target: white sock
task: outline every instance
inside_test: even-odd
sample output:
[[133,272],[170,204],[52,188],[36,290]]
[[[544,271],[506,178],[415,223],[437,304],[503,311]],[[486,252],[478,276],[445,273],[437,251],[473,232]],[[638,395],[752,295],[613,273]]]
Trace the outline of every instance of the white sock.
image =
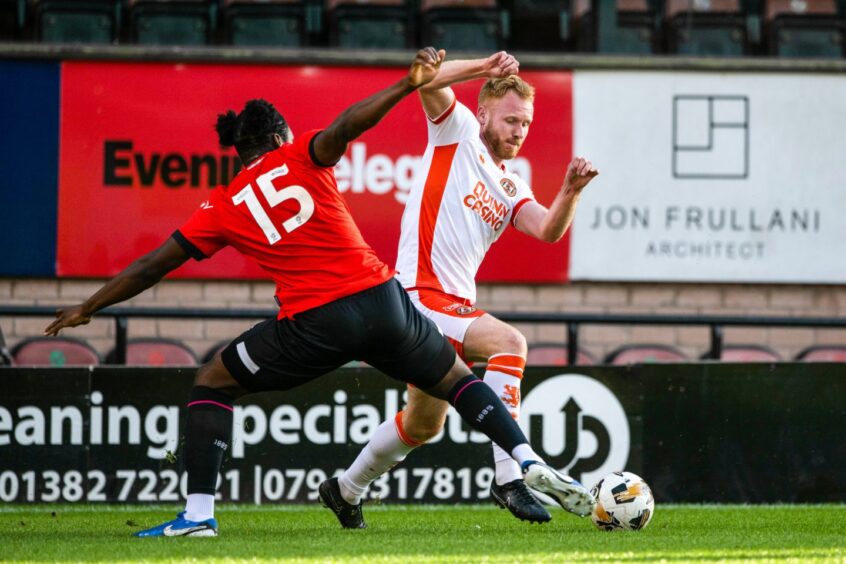
[[188,494],[185,509],[185,519],[191,521],[200,522],[214,517],[214,511],[215,499],[214,495],[204,494],[198,494]]
[[402,410],[394,419],[383,422],[376,430],[370,440],[352,464],[339,478],[339,484],[342,497],[349,503],[354,505],[358,504],[372,482],[400,462],[418,445],[409,439],[402,428]]
[[[520,409],[520,386],[526,359],[518,355],[505,353],[493,355],[489,358],[486,372],[484,376],[484,382],[497,394],[511,414],[515,421],[519,421]],[[495,467],[495,481],[499,486],[523,477],[520,466],[511,455],[496,444],[492,444]]]
[[531,447],[527,442],[516,446],[512,451],[512,456],[519,464],[522,468],[523,462],[544,462],[543,458],[533,451]]

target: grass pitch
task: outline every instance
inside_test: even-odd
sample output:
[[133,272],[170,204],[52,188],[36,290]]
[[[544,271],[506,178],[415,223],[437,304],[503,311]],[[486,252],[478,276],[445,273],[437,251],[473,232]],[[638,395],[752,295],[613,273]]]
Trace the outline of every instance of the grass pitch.
[[222,534],[216,538],[136,539],[130,533],[171,518],[180,509],[174,506],[96,506],[0,505],[0,561],[210,561],[393,562],[518,562],[692,560],[846,561],[846,505],[812,506],[659,506],[650,525],[641,532],[609,533],[599,531],[588,521],[555,510],[553,523],[530,526],[491,506],[387,506],[364,507],[369,529],[361,531],[342,531],[330,511],[316,506],[256,506],[221,505],[217,510]]

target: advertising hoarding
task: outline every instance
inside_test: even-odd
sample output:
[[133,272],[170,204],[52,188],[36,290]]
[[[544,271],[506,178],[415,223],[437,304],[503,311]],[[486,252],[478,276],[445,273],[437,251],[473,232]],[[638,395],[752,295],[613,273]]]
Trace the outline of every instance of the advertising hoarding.
[[[534,449],[552,465],[590,486],[608,473],[624,469],[642,476],[652,487],[658,502],[841,503],[846,493],[842,470],[846,464],[846,444],[842,439],[844,375],[843,364],[809,363],[750,364],[700,363],[672,365],[650,364],[619,367],[529,368],[523,381],[521,424]],[[0,368],[0,502],[180,502],[187,488],[182,451],[185,409],[194,369],[97,367],[74,369]],[[343,369],[289,392],[248,395],[236,402],[232,437],[218,482],[218,499],[252,503],[315,503],[317,485],[350,464],[379,424],[404,407],[404,385],[366,369]],[[372,501],[443,503],[476,503],[489,501],[489,485],[493,475],[490,444],[484,435],[469,430],[451,408],[443,432],[410,454],[402,464],[375,482],[367,498]]]
[[[58,272],[59,276],[108,276],[117,273],[136,257],[155,248],[190,216],[216,185],[228,182],[241,165],[232,149],[221,150],[213,127],[217,115],[229,109],[240,110],[248,99],[264,98],[274,103],[289,122],[294,134],[327,126],[343,109],[404,77],[405,69],[301,66],[262,66],[65,62],[62,67],[61,136],[59,195]],[[384,261],[395,264],[401,217],[409,189],[426,144],[426,120],[416,95],[403,100],[381,123],[352,143],[336,169],[338,185],[365,237]],[[530,71],[523,76],[537,87],[535,125],[513,169],[531,184],[539,201],[549,204],[559,188],[571,153],[570,73],[565,71]],[[480,281],[551,282],[566,281],[568,244],[548,245],[511,232],[500,241],[480,271]],[[180,278],[265,278],[259,268],[230,249],[208,261],[187,264],[174,274]],[[481,80],[455,87],[460,100],[474,110]]]
[[585,191],[572,234],[571,278],[581,280],[824,283],[846,282],[846,261],[840,259],[846,228],[841,216],[846,207],[846,161],[843,157],[843,131],[846,126],[846,76],[775,73],[631,72],[578,71],[574,79],[574,140],[576,152],[589,156],[602,172],[600,178]]

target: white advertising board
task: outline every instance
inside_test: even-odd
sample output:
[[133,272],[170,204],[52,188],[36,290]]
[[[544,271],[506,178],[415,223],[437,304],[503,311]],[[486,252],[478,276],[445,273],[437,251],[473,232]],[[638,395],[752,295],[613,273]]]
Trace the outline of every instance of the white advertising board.
[[846,283],[846,76],[801,74],[743,73],[576,71],[574,79],[574,152],[593,161],[601,175],[584,191],[573,227],[570,278],[576,280],[828,283]]

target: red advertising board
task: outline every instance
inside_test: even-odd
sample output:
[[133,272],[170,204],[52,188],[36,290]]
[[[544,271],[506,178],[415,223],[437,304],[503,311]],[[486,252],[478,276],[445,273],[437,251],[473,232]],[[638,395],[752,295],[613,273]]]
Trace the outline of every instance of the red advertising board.
[[[247,99],[264,98],[274,103],[296,132],[327,126],[344,108],[403,77],[404,69],[297,66],[256,66],[67,62],[62,66],[59,205],[57,274],[61,276],[108,276],[117,273],[138,256],[153,249],[181,225],[206,198],[210,189],[232,177],[237,161],[233,151],[219,148],[213,126],[217,115],[228,109],[240,110]],[[414,168],[426,145],[426,126],[417,96],[409,96],[378,125],[355,142],[336,169],[339,184],[367,241],[389,265],[395,262],[401,215]],[[521,75],[537,87],[534,125],[514,168],[531,182],[539,202],[549,205],[559,187],[572,150],[571,73],[537,71]],[[570,240],[553,245],[536,242],[511,229],[493,248],[480,271],[479,281],[520,282],[566,281]],[[207,261],[187,263],[174,276],[192,278],[265,278],[257,266],[228,249]],[[459,99],[473,109],[481,81],[457,86]]]

